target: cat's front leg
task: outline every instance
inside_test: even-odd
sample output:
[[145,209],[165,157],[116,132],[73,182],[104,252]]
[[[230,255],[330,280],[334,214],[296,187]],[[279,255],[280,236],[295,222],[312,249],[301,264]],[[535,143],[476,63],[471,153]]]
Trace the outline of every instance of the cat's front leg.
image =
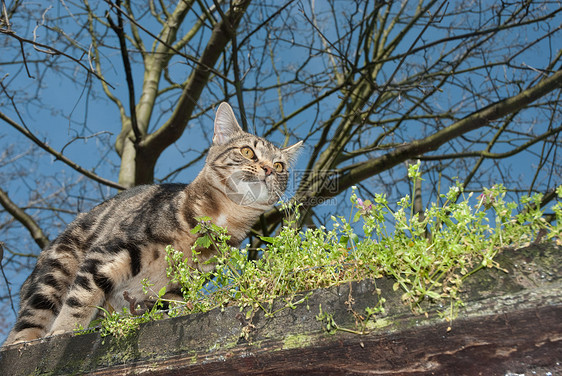
[[97,307],[102,305],[104,300],[104,294],[102,290],[94,287],[89,291],[85,291],[79,288],[72,287],[63,305],[59,314],[56,318],[47,336],[60,334],[80,328],[86,328],[97,312]]
[[55,335],[74,330],[81,327],[86,328],[95,316],[98,310],[103,304],[107,296],[111,293],[118,282],[126,278],[128,268],[123,267],[124,260],[120,253],[114,254],[109,257],[100,257],[102,252],[91,252],[84,261],[66,297],[63,305],[50,330],[47,335]]

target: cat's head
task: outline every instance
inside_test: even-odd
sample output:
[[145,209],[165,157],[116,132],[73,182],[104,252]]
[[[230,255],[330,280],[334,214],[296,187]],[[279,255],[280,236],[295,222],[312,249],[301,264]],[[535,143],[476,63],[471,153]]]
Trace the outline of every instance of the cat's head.
[[231,107],[223,101],[218,108],[215,119],[213,142],[208,154],[206,162],[206,172],[208,177],[217,188],[222,189],[229,199],[240,205],[266,209],[276,203],[281,197],[286,189],[289,176],[289,167],[294,161],[302,145],[302,141],[285,148],[279,148],[262,138],[243,131],[239,125]]

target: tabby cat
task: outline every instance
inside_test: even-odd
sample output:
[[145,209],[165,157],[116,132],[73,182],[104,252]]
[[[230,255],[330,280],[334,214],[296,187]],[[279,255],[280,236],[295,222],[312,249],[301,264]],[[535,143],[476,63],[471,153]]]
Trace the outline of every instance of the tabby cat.
[[165,247],[170,244],[177,250],[181,250],[192,266],[206,271],[214,267],[203,263],[214,256],[213,249],[197,249],[200,253],[196,263],[192,258],[192,246],[197,236],[190,232],[197,224],[196,217],[210,216],[215,224],[227,228],[232,246],[239,246],[253,223],[281,197],[287,185],[289,166],[302,145],[302,141],[283,149],[278,148],[266,140],[243,131],[238,124],[231,108],[227,103],[222,103],[216,113],[213,141],[202,170],[191,184],[169,184],[140,186],[127,190],[100,204],[87,213],[79,215],[40,255],[35,268],[22,287],[20,294],[20,310],[15,324],[4,345],[27,341],[72,330],[79,326],[86,327],[95,316],[99,306],[111,307],[119,311],[128,304],[124,296],[124,292],[137,301],[147,301],[140,282],[145,278],[154,284],[153,290],[157,291],[168,284],[166,298],[180,298],[179,286],[170,286],[166,274]]

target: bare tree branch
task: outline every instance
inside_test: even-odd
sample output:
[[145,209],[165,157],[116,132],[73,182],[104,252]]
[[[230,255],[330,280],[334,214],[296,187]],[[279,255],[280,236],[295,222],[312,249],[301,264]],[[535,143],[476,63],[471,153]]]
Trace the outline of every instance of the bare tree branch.
[[[428,152],[436,150],[449,140],[486,125],[490,122],[520,109],[552,91],[562,87],[562,69],[551,76],[542,80],[533,87],[523,91],[517,95],[502,100],[488,106],[481,110],[477,111],[461,120],[432,135],[420,140],[414,141],[383,156],[343,168],[341,177],[339,178],[340,192],[367,178],[390,168],[411,158],[418,158]],[[321,195],[334,196],[329,192],[320,192]]]
[[554,128],[540,135],[517,147],[505,152],[499,153],[494,153],[490,152],[490,148],[488,146],[485,150],[477,151],[469,151],[452,154],[438,155],[426,155],[420,156],[420,159],[428,161],[430,160],[453,159],[476,157],[480,157],[481,160],[486,158],[491,159],[503,159],[512,156],[529,149],[529,147],[551,136],[562,132],[562,126]]
[[20,208],[12,201],[10,199],[5,191],[0,188],[0,203],[4,208],[8,212],[17,220],[25,226],[34,240],[41,249],[45,248],[49,244],[49,240],[42,230],[33,218],[26,213]]
[[46,151],[53,156],[81,174],[97,182],[116,189],[122,190],[126,188],[119,184],[101,177],[92,172],[85,169],[79,165],[38,139],[35,135],[25,128],[8,117],[4,113],[0,112],[0,119],[3,120],[21,133],[42,149]]
[[[178,55],[183,57],[192,62],[196,64],[201,65],[203,69],[206,69],[218,76],[231,82],[229,79],[220,72],[216,70],[212,67],[205,65],[205,63],[193,56],[184,53],[178,50],[173,46],[166,41],[160,38],[149,30],[138,23],[119,7],[114,5],[111,6],[122,14],[139,28],[152,37],[168,49]],[[111,0],[104,0],[110,4],[111,4]],[[180,5],[185,1],[180,1]],[[180,25],[178,25],[170,25],[176,27]]]
[[[118,22],[116,26],[108,12],[106,16],[111,28],[116,34],[118,36],[122,59],[126,76],[126,79],[129,96],[129,108],[130,112],[131,126],[135,136],[135,143],[141,142],[142,136],[138,126],[135,105],[136,97],[135,99],[134,81],[132,76],[132,72],[126,44],[126,40],[124,34],[122,12],[117,12]],[[120,8],[120,0],[117,0],[116,6]]]
[[[171,116],[168,121],[153,133],[148,136],[138,146],[148,154],[141,160],[145,167],[142,171],[138,171],[138,183],[152,180],[154,166],[158,157],[164,150],[181,136],[196,105],[199,97],[208,80],[211,70],[206,68],[214,65],[232,37],[223,19],[216,24],[205,49],[202,54],[198,64],[194,69]],[[249,4],[251,0],[234,1],[230,10],[226,13],[226,17],[232,26],[236,27]]]
[[25,62],[25,55],[23,52],[23,43],[27,43],[32,45],[35,47],[40,47],[44,49],[40,51],[53,56],[60,55],[65,57],[73,61],[80,66],[100,80],[111,87],[111,88],[115,89],[111,84],[106,81],[99,75],[94,71],[87,66],[79,59],[73,57],[65,53],[50,46],[31,40],[19,36],[13,31],[0,28],[0,33],[7,35],[18,40],[22,47],[22,55]]

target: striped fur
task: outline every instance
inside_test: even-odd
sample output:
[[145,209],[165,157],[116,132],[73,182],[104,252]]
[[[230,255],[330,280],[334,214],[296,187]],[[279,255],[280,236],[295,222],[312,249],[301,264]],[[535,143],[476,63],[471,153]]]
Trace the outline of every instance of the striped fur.
[[170,244],[177,250],[181,250],[192,265],[201,269],[212,269],[213,265],[202,265],[214,255],[212,249],[201,249],[197,264],[193,260],[191,250],[196,236],[189,231],[197,224],[196,217],[205,216],[211,217],[215,223],[228,229],[233,246],[238,246],[245,237],[251,225],[280,198],[287,185],[289,166],[301,146],[301,142],[281,150],[262,138],[243,132],[239,126],[229,105],[223,102],[217,111],[213,141],[203,169],[191,184],[144,185],[129,189],[100,204],[87,213],[79,215],[40,255],[35,268],[22,287],[20,294],[20,308],[17,320],[4,345],[27,341],[76,329],[79,325],[86,327],[95,316],[100,306],[110,306],[117,310],[128,305],[123,296],[124,290],[139,302],[149,299],[142,291],[141,281],[146,278],[154,284],[153,291],[159,291],[164,285],[176,299],[179,286],[170,286],[166,274],[165,247]]

